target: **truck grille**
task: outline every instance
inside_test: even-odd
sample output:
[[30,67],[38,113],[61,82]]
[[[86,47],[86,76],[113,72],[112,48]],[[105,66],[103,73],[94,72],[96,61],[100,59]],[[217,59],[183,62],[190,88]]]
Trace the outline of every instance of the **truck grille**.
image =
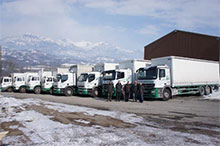
[[145,84],[143,85],[145,90],[150,90],[154,89],[155,84]]

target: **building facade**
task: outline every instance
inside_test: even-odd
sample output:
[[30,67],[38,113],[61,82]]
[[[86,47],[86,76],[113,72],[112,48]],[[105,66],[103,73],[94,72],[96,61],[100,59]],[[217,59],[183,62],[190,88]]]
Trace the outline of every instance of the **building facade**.
[[145,46],[144,51],[144,59],[150,60],[150,59],[159,57],[170,56],[177,56],[193,58],[209,60],[215,61],[219,61],[220,57],[220,38],[216,36],[211,36],[207,35],[188,32],[177,30],[175,30],[170,33],[164,36],[148,45]]

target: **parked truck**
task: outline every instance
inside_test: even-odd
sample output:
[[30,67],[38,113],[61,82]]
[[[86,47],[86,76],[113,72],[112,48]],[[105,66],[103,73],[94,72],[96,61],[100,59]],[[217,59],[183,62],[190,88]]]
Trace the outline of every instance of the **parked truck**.
[[213,88],[218,88],[219,84],[219,66],[218,62],[189,58],[173,56],[167,56],[169,57],[164,57],[152,59],[152,65],[146,68],[140,68],[138,71],[138,81],[143,83],[144,87],[144,96],[152,98],[161,98],[164,100],[169,100],[172,96],[176,95],[191,94],[208,95],[212,92]]
[[41,81],[41,88],[42,92],[44,92],[48,93],[53,94],[53,90],[54,86],[53,86],[55,81],[56,81],[55,77],[53,76],[44,76],[42,80]]
[[0,91],[4,91],[11,92],[13,91],[12,84],[12,78],[10,77],[2,77],[1,80],[0,87]]
[[87,72],[92,71],[92,66],[86,65],[74,65],[70,67],[69,72],[63,73],[57,73],[56,82],[54,83],[54,87],[53,92],[56,94],[63,94],[67,96],[70,96],[77,93],[77,79],[80,75],[83,72]]
[[114,63],[99,63],[95,65],[92,72],[87,72],[81,73],[81,74],[78,79],[77,84],[78,90],[78,94],[83,95],[90,95],[95,97],[101,95],[102,89],[102,78],[101,73],[106,70],[112,70],[118,68],[118,65],[120,64]]
[[14,91],[19,91],[21,93],[25,93],[26,92],[25,77],[24,73],[13,73],[11,74],[12,80],[12,86]]
[[[103,74],[103,79],[102,84],[103,82],[102,89],[102,93],[103,95],[107,95],[106,93],[107,85],[108,85],[110,81],[112,81],[114,86],[114,88],[119,80],[123,86],[124,85],[129,81],[129,83],[133,83],[137,78],[136,76],[136,72],[139,68],[148,66],[150,63],[150,61],[148,60],[139,60],[133,59],[135,60],[130,60],[124,61],[119,63],[119,69],[111,70],[104,71],[102,74]],[[114,90],[114,95],[115,97],[116,93]]]

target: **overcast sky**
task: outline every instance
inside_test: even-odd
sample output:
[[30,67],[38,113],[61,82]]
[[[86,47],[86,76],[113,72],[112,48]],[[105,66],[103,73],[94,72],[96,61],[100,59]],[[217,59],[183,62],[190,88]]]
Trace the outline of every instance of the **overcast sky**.
[[151,42],[176,29],[201,33],[218,36],[220,35],[220,0],[0,0],[0,38],[11,36],[21,35],[25,33],[31,33],[55,39],[70,39],[74,41],[79,41],[83,40],[97,42],[102,41],[112,43],[126,49],[134,49],[143,51],[143,47]]

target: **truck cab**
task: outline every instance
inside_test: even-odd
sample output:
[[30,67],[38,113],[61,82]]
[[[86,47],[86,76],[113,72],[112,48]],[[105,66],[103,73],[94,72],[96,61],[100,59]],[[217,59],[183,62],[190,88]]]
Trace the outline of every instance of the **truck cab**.
[[14,75],[12,79],[12,84],[14,91],[19,91],[21,93],[25,93],[26,92],[26,88],[24,76],[25,75],[22,74],[18,75]]
[[42,79],[41,86],[41,90],[44,92],[50,92],[48,93],[53,94],[53,85],[55,81],[55,77],[53,76],[46,76]]
[[3,91],[12,92],[13,91],[12,84],[12,78],[10,77],[2,77],[0,86],[0,90]]
[[94,72],[81,73],[81,74],[78,79],[77,84],[78,89],[78,93],[82,95],[90,95],[95,96],[95,97],[99,95],[101,88],[100,90],[101,82],[101,74],[102,73],[98,72],[92,71]]
[[32,75],[34,76],[29,76],[27,81],[26,84],[27,88],[25,88],[29,91],[34,91],[35,94],[40,94],[41,92],[40,79],[39,75]]
[[[111,70],[105,71],[101,74],[103,75],[102,82],[103,86],[102,84],[102,93],[103,95],[107,95],[106,91],[107,87],[107,86],[111,80],[114,86],[114,88],[119,80],[123,86],[124,85],[129,81],[130,83],[132,80],[132,73],[131,69],[117,69],[115,70]],[[116,93],[114,90],[114,95],[115,97]]]
[[141,68],[137,71],[138,75],[137,73],[138,82],[143,84],[144,88],[145,88],[144,95],[145,97],[150,98],[163,98],[163,91],[164,87],[169,86],[170,86],[170,72],[168,66],[164,65],[161,65],[157,66],[152,66],[145,68]]
[[56,81],[55,83],[54,81],[54,87],[53,92],[57,94],[66,94],[64,95],[69,96],[73,95],[74,92],[75,94],[76,80],[76,74],[74,73],[60,73],[62,74],[57,74]]

